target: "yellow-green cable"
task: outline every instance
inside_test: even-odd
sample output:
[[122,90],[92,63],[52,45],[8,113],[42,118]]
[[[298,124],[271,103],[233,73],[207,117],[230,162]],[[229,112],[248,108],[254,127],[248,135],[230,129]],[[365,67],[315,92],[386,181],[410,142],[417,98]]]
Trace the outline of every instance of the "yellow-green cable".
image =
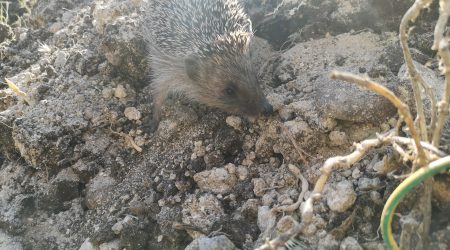
[[427,166],[420,169],[413,173],[400,184],[394,191],[388,199],[384,207],[381,218],[381,229],[383,238],[388,248],[396,250],[399,248],[394,239],[392,234],[392,230],[391,225],[394,212],[398,204],[403,197],[414,187],[421,183],[426,179],[446,169],[450,169],[450,155],[445,157],[431,163]]

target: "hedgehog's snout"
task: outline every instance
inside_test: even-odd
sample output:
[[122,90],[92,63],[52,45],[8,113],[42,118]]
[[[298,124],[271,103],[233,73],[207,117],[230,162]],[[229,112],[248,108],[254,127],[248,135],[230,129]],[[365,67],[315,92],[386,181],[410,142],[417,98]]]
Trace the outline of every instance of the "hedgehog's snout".
[[269,115],[273,113],[273,107],[268,101],[266,98],[263,98],[262,102],[261,106],[262,104],[262,114],[267,115]]
[[245,105],[244,109],[242,110],[245,116],[250,120],[256,120],[259,116],[263,115],[267,116],[273,113],[273,108],[266,98],[264,98],[258,102],[252,103],[254,104],[249,104]]

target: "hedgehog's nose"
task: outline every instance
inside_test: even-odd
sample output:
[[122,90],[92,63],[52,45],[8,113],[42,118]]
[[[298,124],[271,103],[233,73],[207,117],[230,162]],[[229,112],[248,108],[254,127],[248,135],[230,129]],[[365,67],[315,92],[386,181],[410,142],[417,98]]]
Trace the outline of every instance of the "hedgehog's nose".
[[273,113],[273,107],[268,101],[265,97],[263,101],[262,100],[263,114],[265,115],[269,115]]

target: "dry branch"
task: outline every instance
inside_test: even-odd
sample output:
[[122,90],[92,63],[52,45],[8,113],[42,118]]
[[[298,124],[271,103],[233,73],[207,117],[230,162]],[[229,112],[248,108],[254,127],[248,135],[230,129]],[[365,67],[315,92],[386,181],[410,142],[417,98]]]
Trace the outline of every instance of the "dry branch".
[[[436,32],[444,32],[445,27],[438,27],[443,16],[445,17],[445,23],[447,22],[450,10],[450,4],[446,1],[440,1],[441,5],[441,13],[435,32],[435,46],[438,42],[438,53],[441,58],[442,71],[445,76],[445,91],[441,101],[439,102],[438,107],[438,118],[435,130],[433,132],[432,143],[435,147],[439,147],[443,128],[445,124],[448,114],[449,110],[450,94],[450,55],[449,42],[447,38],[439,38],[443,36],[436,35]],[[436,39],[441,39],[437,42]]]
[[275,239],[268,241],[264,244],[255,250],[276,250],[283,246],[286,242],[297,235],[304,229],[304,225],[303,223],[299,223],[294,220],[291,221],[294,223],[294,226],[290,229],[284,233],[275,238]]
[[303,176],[298,168],[293,165],[289,165],[289,168],[294,175],[299,179],[301,180],[302,186],[301,192],[299,195],[298,200],[294,204],[283,206],[278,207],[274,207],[271,212],[290,212],[294,211],[299,208],[301,204],[303,201],[306,191],[308,191],[308,182],[304,176]]
[[[416,0],[412,7],[406,12],[401,21],[399,32],[400,34],[400,41],[411,82],[414,94],[417,111],[417,116],[419,123],[420,138],[423,140],[428,141],[428,136],[426,126],[423,104],[420,91],[419,84],[426,85],[422,77],[417,71],[414,64],[407,42],[408,34],[408,25],[411,20],[413,23],[420,13],[421,10],[428,7],[432,2],[432,0]],[[421,162],[420,167],[427,163],[425,162]],[[435,107],[435,102],[431,104]]]

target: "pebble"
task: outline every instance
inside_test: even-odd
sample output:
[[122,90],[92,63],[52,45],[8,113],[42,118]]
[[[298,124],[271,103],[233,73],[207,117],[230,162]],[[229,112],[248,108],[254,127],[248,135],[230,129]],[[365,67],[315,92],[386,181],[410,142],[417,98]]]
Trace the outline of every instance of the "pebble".
[[358,186],[360,190],[364,191],[376,189],[379,187],[380,187],[381,183],[380,179],[378,177],[373,179],[372,179],[364,177],[358,180]]
[[248,168],[244,166],[240,165],[239,167],[238,165],[237,172],[237,176],[240,181],[244,181],[248,177],[249,173]]
[[206,237],[201,237],[194,240],[184,249],[186,250],[195,250],[212,249],[229,250],[233,250],[237,249],[233,243],[224,235],[214,237],[210,238]]
[[199,197],[195,197],[198,196],[194,194],[188,196],[182,206],[182,219],[183,223],[195,226],[200,228],[205,231],[209,231],[213,229],[213,225],[222,220],[226,216],[220,202],[215,195],[209,194],[205,194]]
[[118,85],[115,89],[114,96],[117,98],[125,98],[127,95],[126,91],[123,85]]
[[255,178],[251,180],[254,187],[253,190],[255,195],[259,197],[263,196],[265,192],[267,185],[263,179],[261,178]]
[[226,119],[226,121],[227,125],[228,125],[236,130],[241,130],[242,121],[240,117],[234,116],[228,116]]
[[230,192],[236,184],[237,180],[236,174],[236,168],[233,164],[229,164],[223,168],[216,168],[198,173],[193,176],[194,180],[197,184],[201,190],[208,191],[217,194],[226,194]]
[[339,249],[342,250],[363,250],[363,249],[356,239],[352,237],[346,237],[341,243]]
[[261,232],[265,232],[268,228],[272,228],[275,225],[276,221],[276,214],[272,212],[269,206],[260,206],[258,209],[258,213],[257,224]]
[[65,66],[67,62],[68,56],[69,55],[65,52],[60,50],[56,52],[55,60],[54,62],[54,66],[57,68],[61,68]]
[[103,98],[109,100],[107,99],[111,99],[114,95],[114,89],[110,88],[104,88],[102,91],[102,96]]
[[336,184],[336,187],[329,189],[326,196],[327,198],[327,203],[331,210],[335,212],[344,212],[354,205],[356,198],[356,194],[350,181],[345,180]]
[[141,119],[141,113],[134,107],[126,107],[124,113],[125,117],[127,117],[130,121],[136,120],[136,121]]

